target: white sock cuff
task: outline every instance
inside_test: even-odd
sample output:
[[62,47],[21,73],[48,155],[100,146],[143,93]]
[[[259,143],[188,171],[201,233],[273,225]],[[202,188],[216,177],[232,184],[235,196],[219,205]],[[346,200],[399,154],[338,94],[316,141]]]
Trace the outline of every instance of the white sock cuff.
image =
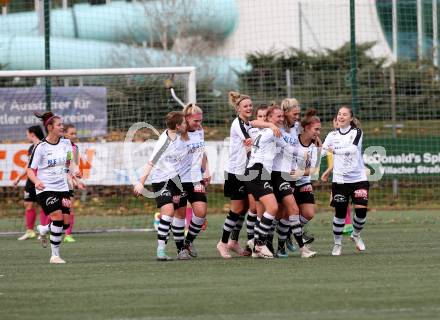
[[267,212],[264,212],[263,216],[267,219],[272,220],[274,220],[274,216]]
[[173,221],[173,217],[172,216],[162,215],[161,214],[161,219],[167,222],[169,222]]
[[247,214],[252,217],[258,216],[256,215],[258,214],[251,211],[248,211]]
[[173,226],[178,227],[184,227],[185,225],[185,219],[178,218],[174,217],[172,224]]
[[203,225],[204,221],[205,223],[205,218],[203,217],[204,218],[197,217],[197,216],[193,214],[192,219],[193,222],[198,225]]

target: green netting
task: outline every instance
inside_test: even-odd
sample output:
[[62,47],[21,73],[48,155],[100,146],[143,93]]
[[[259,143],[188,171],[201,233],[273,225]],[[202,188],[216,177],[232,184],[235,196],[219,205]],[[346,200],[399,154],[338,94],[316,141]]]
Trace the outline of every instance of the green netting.
[[[421,0],[422,48],[418,48],[417,16],[417,0],[397,0],[397,61],[393,59],[392,1],[355,1],[356,50],[357,76],[354,83],[351,74],[353,52],[350,43],[350,0],[338,0],[214,1],[206,0],[152,1],[94,1],[52,1],[51,64],[53,68],[94,68],[196,65],[197,69],[197,102],[205,110],[204,123],[207,140],[221,143],[228,134],[234,112],[227,104],[227,92],[232,89],[251,95],[255,105],[278,101],[291,95],[301,102],[303,112],[308,107],[317,108],[324,124],[323,139],[331,127],[331,120],[339,106],[352,103],[352,86],[356,84],[358,95],[358,113],[365,134],[364,147],[378,145],[386,147],[387,157],[381,160],[384,172],[383,179],[372,184],[371,207],[416,208],[436,207],[440,205],[438,170],[440,166],[440,91],[437,63],[433,60],[435,45],[433,27],[433,1]],[[132,123],[146,119],[158,128],[163,127],[163,116],[169,111],[179,107],[163,84],[166,77],[143,77],[141,81],[121,76],[96,79],[67,78],[69,86],[90,85],[106,87],[108,135],[82,138],[82,142],[92,141],[104,143],[121,141]],[[11,1],[7,14],[0,17],[0,67],[5,70],[44,69],[43,35],[33,1]],[[132,217],[138,215],[142,221],[144,215],[155,211],[152,202],[132,199],[130,186],[97,186],[91,188],[77,200],[78,213],[85,215],[127,216],[110,225],[125,227],[137,226]],[[22,224],[21,190],[4,185],[1,189],[1,214],[16,222],[6,230],[19,230]],[[210,188],[209,207],[210,213],[227,211],[227,203],[222,195],[222,184],[215,184]],[[45,84],[43,79],[0,79],[0,86],[4,88],[30,87]],[[327,210],[329,185],[317,182],[315,186],[320,210]],[[185,100],[186,79],[176,79],[176,93]],[[66,86],[66,78],[52,78],[52,87]],[[147,133],[138,139],[151,139]]]

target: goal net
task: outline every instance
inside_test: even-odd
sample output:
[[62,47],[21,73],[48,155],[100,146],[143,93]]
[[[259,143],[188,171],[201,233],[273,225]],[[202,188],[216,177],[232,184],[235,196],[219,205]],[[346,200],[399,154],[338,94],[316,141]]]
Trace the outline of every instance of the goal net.
[[[41,124],[33,112],[44,112],[50,104],[51,111],[61,116],[64,124],[73,124],[76,128],[78,137],[76,143],[79,147],[80,155],[79,163],[86,189],[74,191],[73,211],[76,217],[74,231],[89,231],[152,228],[151,222],[156,211],[154,199],[133,197],[132,184],[139,175],[142,167],[147,161],[155,142],[165,126],[163,117],[170,111],[182,109],[182,103],[196,101],[195,67],[180,67],[174,68],[93,69],[85,70],[19,71],[0,71],[0,195],[0,232],[16,232],[24,229],[24,215],[23,198],[26,176],[14,188],[14,182],[25,169],[28,159],[27,151],[30,145],[25,133],[29,127]],[[128,129],[137,123],[143,123],[131,136],[127,137]]]

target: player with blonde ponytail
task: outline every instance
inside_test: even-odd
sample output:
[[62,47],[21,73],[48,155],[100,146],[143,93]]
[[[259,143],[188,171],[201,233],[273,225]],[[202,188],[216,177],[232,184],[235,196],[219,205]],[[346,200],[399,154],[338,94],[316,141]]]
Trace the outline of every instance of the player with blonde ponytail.
[[[252,127],[263,128],[271,128],[275,134],[279,134],[279,129],[274,124],[259,120],[250,121],[253,114],[253,104],[251,98],[247,95],[232,91],[229,94],[229,103],[235,110],[237,114],[237,118],[232,122],[230,131],[229,152],[229,159],[226,168],[225,176],[224,195],[230,198],[230,210],[224,222],[222,237],[218,243],[217,248],[221,256],[226,259],[232,258],[229,252],[229,249],[240,255],[248,255],[252,252],[245,252],[240,246],[238,242],[238,236],[244,221],[244,217],[247,213],[247,220],[248,231],[250,226],[254,226],[257,219],[256,213],[249,210],[249,202],[255,202],[252,196],[248,195],[248,191],[245,184],[247,178],[244,176],[250,153],[250,149],[253,142],[249,132]],[[233,238],[229,239],[233,231]]]
[[194,103],[189,103],[184,107],[183,112],[186,122],[186,132],[182,134],[182,139],[186,146],[186,152],[181,162],[181,166],[179,173],[182,183],[183,190],[180,201],[178,211],[175,217],[184,217],[188,201],[191,205],[193,212],[187,235],[184,242],[184,246],[192,258],[199,256],[193,244],[193,243],[200,232],[206,219],[207,209],[207,205],[206,188],[209,184],[211,179],[205,147],[204,135],[204,131],[201,124],[203,119],[203,112],[201,108]]

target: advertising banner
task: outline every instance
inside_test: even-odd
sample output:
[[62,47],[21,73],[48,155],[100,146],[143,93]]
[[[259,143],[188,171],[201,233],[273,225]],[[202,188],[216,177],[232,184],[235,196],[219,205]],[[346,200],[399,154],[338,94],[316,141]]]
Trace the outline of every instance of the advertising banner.
[[[107,134],[107,93],[105,87],[53,87],[51,95],[51,110],[56,114],[61,116],[64,123],[71,123],[76,126],[79,137],[88,137],[101,136]],[[44,87],[27,87],[25,88],[0,88],[0,141],[13,141],[22,140],[25,136],[25,131],[28,127],[41,124],[41,121],[35,117],[34,112],[44,113],[46,109],[45,95],[45,91]]]

